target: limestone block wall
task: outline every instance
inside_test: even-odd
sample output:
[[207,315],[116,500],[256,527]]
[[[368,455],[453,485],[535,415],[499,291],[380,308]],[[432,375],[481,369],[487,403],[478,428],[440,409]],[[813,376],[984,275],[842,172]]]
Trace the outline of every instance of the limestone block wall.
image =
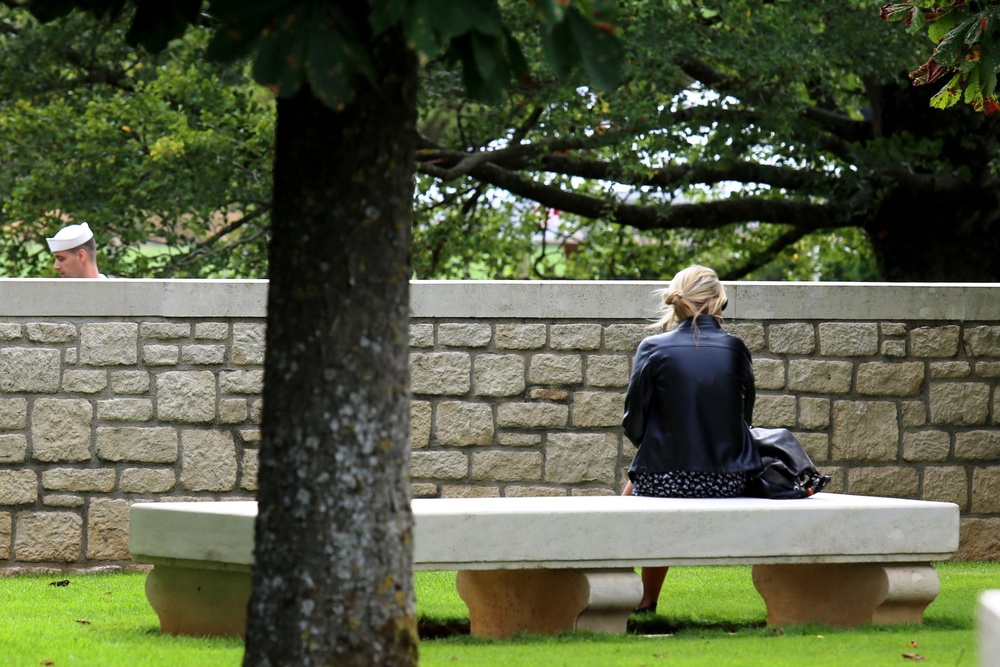
[[[255,490],[263,377],[265,281],[85,281],[0,279],[0,567],[83,566],[127,559],[128,506],[136,500],[251,499]],[[754,424],[792,428],[839,492],[953,501],[963,508],[962,558],[1000,558],[1000,287],[973,285],[734,283],[725,328],[744,339],[753,352],[758,394]],[[619,428],[633,352],[656,312],[655,283],[414,282],[411,297],[411,470],[415,497],[579,495],[619,493],[633,449]]]

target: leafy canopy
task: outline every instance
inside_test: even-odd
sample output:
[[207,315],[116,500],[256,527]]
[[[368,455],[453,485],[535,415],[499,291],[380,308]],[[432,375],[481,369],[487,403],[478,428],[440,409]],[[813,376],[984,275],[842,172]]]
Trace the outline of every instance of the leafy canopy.
[[[419,277],[505,277],[654,278],[666,276],[692,260],[717,266],[728,278],[876,279],[871,250],[943,226],[959,232],[990,211],[997,157],[991,128],[958,118],[986,119],[971,109],[946,126],[923,116],[929,95],[899,75],[897,63],[926,59],[927,39],[876,21],[868,0],[703,0],[633,0],[624,12],[603,14],[597,4],[504,0],[500,2],[362,4],[363,12],[345,16],[355,41],[376,30],[404,29],[423,60],[413,259]],[[183,77],[171,75],[177,85],[151,84],[161,62],[189,60],[206,94],[230,87],[241,67],[218,68],[213,75],[200,58],[204,48],[237,50],[255,59],[247,68],[282,95],[311,81],[310,69],[298,60],[262,66],[260,49],[276,28],[291,30],[302,21],[264,23],[259,33],[237,30],[250,11],[315,12],[337,3],[270,2],[230,3],[238,14],[227,19],[212,12],[228,3],[204,4],[195,25],[139,71],[123,59],[125,72],[145,72],[144,91],[159,90],[160,96],[142,100],[141,109],[157,109],[141,126],[130,108],[108,109],[104,126],[98,121],[99,97],[76,88],[71,108],[53,91],[32,115],[39,119],[26,145],[59,136],[89,109],[88,127],[110,147],[136,148],[142,160],[118,157],[92,182],[69,154],[91,155],[88,164],[100,164],[99,141],[91,153],[64,139],[30,157],[41,169],[18,171],[22,208],[5,222],[29,220],[55,201],[134,204],[121,217],[107,207],[105,217],[136,231],[156,219],[174,223],[175,230],[155,233],[199,251],[186,266],[143,258],[148,271],[217,276],[263,270],[263,241],[267,234],[270,144],[273,115],[269,95],[246,84],[238,98],[260,102],[255,122],[248,102],[212,114],[227,124],[200,122],[207,106],[183,110]],[[572,28],[576,14],[588,22],[593,39],[617,38],[611,61],[597,59],[589,67],[598,76],[604,63],[621,60],[621,85],[613,90],[573,85],[555,76],[571,67],[573,49],[592,57]],[[45,183],[51,195],[28,196],[62,162],[75,169],[71,197],[59,197],[66,183]],[[207,196],[188,198],[168,207],[158,203],[160,195],[187,191]],[[210,217],[221,214],[235,226],[251,205],[247,223],[229,233]],[[147,142],[121,141],[123,126],[141,127]],[[115,30],[135,30],[128,2]],[[77,81],[94,81],[96,68],[72,68]],[[120,193],[114,200],[96,187],[114,178]],[[208,197],[209,184],[228,183],[235,189]],[[169,185],[170,174],[189,175],[190,184]],[[212,131],[216,148],[195,148]],[[213,153],[220,163],[215,173],[203,165]],[[353,74],[358,85],[366,78],[363,62]],[[238,151],[240,131],[254,150]],[[913,266],[931,266],[908,249]],[[13,170],[15,156],[0,167]]]
[[[346,9],[343,3],[321,0],[212,0],[206,5],[202,0],[158,0],[154,3],[123,0],[2,0],[7,5],[26,8],[42,21],[51,21],[80,8],[98,17],[113,18],[134,4],[135,13],[125,39],[157,53],[204,17],[215,30],[207,56],[224,62],[251,56],[255,80],[282,97],[292,97],[303,85],[309,85],[317,97],[336,110],[351,102],[360,80],[374,77],[371,59],[362,36],[401,27],[409,44],[426,60],[442,55],[461,63],[464,82],[470,94],[484,101],[497,101],[513,79],[525,75],[527,65],[517,39],[504,24],[497,0],[370,0],[364,23],[358,20],[359,11]],[[580,64],[598,89],[612,89],[618,82],[623,50],[615,36],[616,0],[533,0],[535,15],[540,22],[545,52],[557,73],[567,73]]]
[[123,276],[262,277],[266,269],[264,242],[270,209],[274,107],[270,93],[251,82],[244,66],[207,63],[203,57],[210,35],[204,27],[191,30],[158,55],[127,47],[123,39],[132,15],[127,11],[117,22],[98,21],[79,13],[42,25],[27,14],[0,6],[0,56],[6,64],[0,75],[0,190],[6,194],[0,212],[0,266],[6,275],[52,275],[52,258],[42,240],[70,221],[89,221],[98,233],[99,266],[106,273]]
[[[0,104],[8,160],[0,164],[0,181],[11,196],[0,214],[5,238],[0,263],[16,275],[44,275],[51,260],[39,240],[72,219],[96,222],[114,242],[100,245],[101,268],[117,275],[166,275],[215,277],[266,276],[266,242],[269,222],[274,111],[267,93],[250,85],[239,59],[248,55],[252,77],[278,95],[291,96],[305,84],[333,109],[351,102],[355,87],[371,76],[369,56],[358,40],[399,25],[424,62],[458,66],[460,85],[484,102],[498,103],[509,86],[529,75],[522,42],[543,43],[553,71],[564,75],[581,66],[599,88],[611,88],[618,82],[624,51],[617,37],[615,1],[535,0],[514,24],[496,0],[376,0],[362,13],[345,14],[344,3],[305,0],[127,2],[123,0],[3,0],[3,5],[28,10],[44,25],[33,24],[23,13],[0,7],[0,52],[23,65],[4,70],[6,96]],[[150,252],[146,241],[153,241],[168,250]],[[99,22],[87,22],[76,9],[92,14]]]
[[904,22],[907,33],[924,34],[936,45],[930,58],[909,75],[915,85],[926,85],[952,74],[940,91],[931,98],[930,105],[943,110],[963,101],[989,117],[1000,109],[996,93],[997,73],[1000,63],[1000,3],[959,0],[907,0],[906,2],[888,3],[881,8],[881,19],[888,21]]
[[[420,277],[662,278],[694,260],[715,266],[729,278],[868,279],[876,277],[866,228],[875,227],[879,198],[890,189],[888,171],[904,164],[920,172],[947,170],[937,143],[898,136],[891,127],[898,120],[883,91],[899,89],[896,63],[918,55],[921,41],[877,21],[868,2],[737,0],[698,2],[634,0],[621,15],[620,28],[626,52],[623,84],[610,93],[566,84],[546,69],[542,42],[523,39],[531,76],[513,87],[504,103],[485,107],[457,96],[462,83],[441,63],[431,62],[423,76],[421,143],[414,243],[414,267]],[[526,2],[505,2],[513,27]]]

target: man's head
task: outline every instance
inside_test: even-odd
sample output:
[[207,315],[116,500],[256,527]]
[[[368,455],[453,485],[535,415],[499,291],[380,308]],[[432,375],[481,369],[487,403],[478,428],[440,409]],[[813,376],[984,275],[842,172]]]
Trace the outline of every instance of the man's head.
[[96,261],[96,246],[93,233],[86,222],[76,225],[71,225],[63,228],[53,237],[47,239],[47,243],[55,258],[54,267],[61,277],[76,278],[96,278],[100,276]]

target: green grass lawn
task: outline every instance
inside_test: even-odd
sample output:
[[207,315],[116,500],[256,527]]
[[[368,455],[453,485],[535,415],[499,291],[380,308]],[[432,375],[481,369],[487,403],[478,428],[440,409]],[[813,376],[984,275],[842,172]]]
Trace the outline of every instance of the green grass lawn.
[[[980,591],[1000,587],[1000,563],[947,563],[938,565],[942,586],[940,597],[928,608],[923,626],[914,625],[837,630],[822,627],[766,628],[764,605],[753,588],[748,567],[697,567],[672,569],[656,615],[634,620],[627,635],[614,637],[575,632],[556,637],[521,636],[504,642],[472,638],[463,633],[421,641],[422,666],[466,665],[507,667],[548,665],[595,666],[767,665],[771,667],[904,665],[911,663],[976,666],[975,605]],[[197,666],[223,667],[240,665],[243,650],[240,640],[180,638],[159,635],[156,617],[143,596],[144,574],[95,574],[34,576],[0,579],[0,666],[71,665],[108,667]],[[423,629],[437,636],[468,626],[467,611],[454,590],[454,572],[420,572],[416,577],[418,611]],[[68,585],[52,585],[68,579]]]

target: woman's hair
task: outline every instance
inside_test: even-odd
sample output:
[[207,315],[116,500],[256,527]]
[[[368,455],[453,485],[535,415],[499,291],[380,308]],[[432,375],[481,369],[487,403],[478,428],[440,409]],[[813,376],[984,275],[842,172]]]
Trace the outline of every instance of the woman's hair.
[[724,309],[727,302],[726,290],[713,269],[698,265],[694,265],[677,273],[671,281],[668,287],[658,292],[664,301],[660,311],[661,317],[651,328],[672,329],[685,320],[702,315],[717,315]]

